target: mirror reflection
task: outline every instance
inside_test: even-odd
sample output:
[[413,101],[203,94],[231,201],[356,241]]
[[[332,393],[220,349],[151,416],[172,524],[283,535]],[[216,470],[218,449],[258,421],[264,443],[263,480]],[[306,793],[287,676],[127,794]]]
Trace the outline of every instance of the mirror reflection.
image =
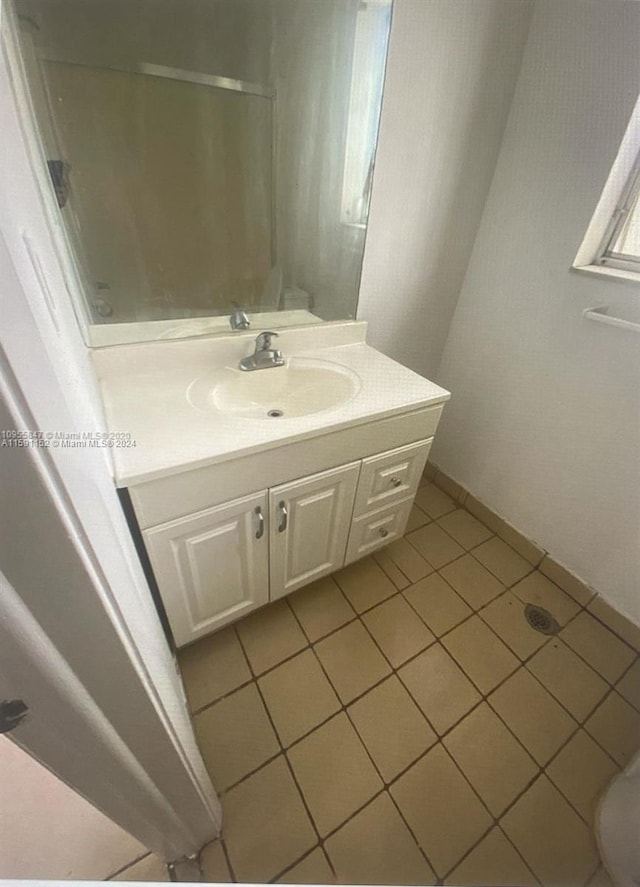
[[[75,267],[85,317],[90,325],[112,325],[218,317],[241,329],[254,315],[281,312],[276,321],[285,324],[355,318],[377,136],[392,0],[15,0],[15,10],[34,109],[69,254]],[[155,330],[179,335],[181,326],[162,323]]]

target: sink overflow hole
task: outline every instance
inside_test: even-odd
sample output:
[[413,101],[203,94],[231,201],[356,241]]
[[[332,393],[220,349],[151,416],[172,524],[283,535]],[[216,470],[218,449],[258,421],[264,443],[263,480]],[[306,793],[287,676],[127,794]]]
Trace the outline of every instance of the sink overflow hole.
[[267,412],[268,417],[272,417],[274,418],[281,417],[285,414],[282,410],[276,409],[272,409]]
[[551,613],[541,607],[531,604],[527,604],[524,611],[526,622],[535,630],[546,635],[556,635],[560,629],[560,626]]

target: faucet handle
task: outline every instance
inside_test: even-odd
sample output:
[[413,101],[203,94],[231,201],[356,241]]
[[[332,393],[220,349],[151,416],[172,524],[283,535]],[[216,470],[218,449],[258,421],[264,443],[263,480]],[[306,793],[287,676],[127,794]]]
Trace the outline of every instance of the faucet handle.
[[256,348],[259,350],[266,350],[270,349],[271,345],[271,339],[274,337],[278,337],[279,333],[272,331],[263,331],[257,336],[256,340]]
[[234,330],[242,330],[250,328],[250,322],[241,305],[235,300],[229,300],[234,309],[229,319],[230,326]]

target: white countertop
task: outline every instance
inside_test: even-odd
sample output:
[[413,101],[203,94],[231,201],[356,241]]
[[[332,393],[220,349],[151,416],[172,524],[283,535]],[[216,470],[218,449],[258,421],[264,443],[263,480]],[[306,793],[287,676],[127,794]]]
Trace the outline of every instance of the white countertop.
[[[365,344],[366,324],[356,322],[282,331],[276,343],[286,360],[301,357],[334,362],[359,375],[362,384],[356,396],[339,406],[306,416],[274,419],[251,419],[192,407],[186,396],[191,383],[217,368],[236,367],[241,357],[251,353],[257,331],[219,337],[119,346],[94,351],[94,361],[100,379],[108,427],[111,432],[130,434],[133,446],[112,448],[117,485],[128,486],[190,469],[224,461],[255,452],[446,401],[451,394]],[[277,368],[254,372],[278,372]]]

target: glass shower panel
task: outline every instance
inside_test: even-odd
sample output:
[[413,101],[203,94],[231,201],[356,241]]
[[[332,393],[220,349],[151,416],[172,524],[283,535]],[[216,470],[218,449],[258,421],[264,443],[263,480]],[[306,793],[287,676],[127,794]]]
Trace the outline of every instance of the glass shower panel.
[[165,77],[61,62],[42,61],[58,155],[68,183],[68,199],[61,212],[99,322],[146,321],[231,313],[230,300],[237,300],[250,310],[270,308],[260,304],[272,263],[272,101],[270,97],[190,82],[169,68]]

